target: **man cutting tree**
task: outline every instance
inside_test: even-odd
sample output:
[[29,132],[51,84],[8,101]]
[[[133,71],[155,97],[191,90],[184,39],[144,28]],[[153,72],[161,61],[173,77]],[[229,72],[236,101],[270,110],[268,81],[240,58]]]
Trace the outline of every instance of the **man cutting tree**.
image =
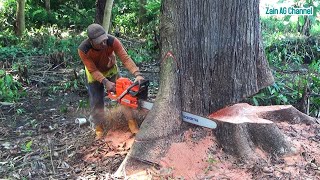
[[[119,40],[115,37],[108,34],[106,32],[102,26],[98,24],[90,24],[87,29],[88,38],[86,39],[79,45],[78,50],[79,55],[85,67],[85,69],[88,85],[87,85],[89,96],[91,111],[90,120],[91,118],[95,126],[97,139],[102,136],[105,129],[104,125],[106,120],[105,118],[104,103],[105,92],[115,91],[115,81],[120,76],[116,61],[116,55],[117,55],[125,67],[131,73],[135,76],[135,81],[140,81],[144,79],[141,75],[139,69],[129,56]],[[133,119],[129,119],[128,122],[129,127],[132,133],[137,133],[138,129],[137,122]]]

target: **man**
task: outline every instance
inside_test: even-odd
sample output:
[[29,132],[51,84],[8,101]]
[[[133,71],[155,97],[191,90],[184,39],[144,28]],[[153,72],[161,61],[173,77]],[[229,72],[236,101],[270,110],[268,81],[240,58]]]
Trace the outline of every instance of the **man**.
[[[88,84],[88,90],[91,109],[91,113],[90,117],[95,125],[97,139],[102,136],[105,129],[104,124],[106,124],[104,106],[104,100],[105,92],[115,91],[115,82],[119,75],[118,68],[116,62],[116,54],[122,62],[125,67],[136,77],[134,81],[140,81],[144,79],[141,75],[139,69],[133,61],[128,55],[121,43],[117,38],[106,33],[104,29],[101,25],[97,24],[90,24],[87,29],[88,38],[83,41],[78,48],[78,52],[81,59],[84,65]],[[131,132],[136,133],[138,130],[137,122],[133,119],[129,119],[128,124]]]

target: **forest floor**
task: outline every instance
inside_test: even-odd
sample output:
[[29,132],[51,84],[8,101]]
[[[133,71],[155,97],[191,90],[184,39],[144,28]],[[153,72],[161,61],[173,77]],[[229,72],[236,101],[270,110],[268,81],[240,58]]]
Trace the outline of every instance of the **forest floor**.
[[[80,126],[75,122],[76,118],[89,118],[90,107],[84,105],[88,97],[84,86],[74,90],[48,88],[61,86],[61,81],[69,78],[80,72],[81,67],[74,69],[64,68],[47,69],[46,75],[42,74],[42,86],[40,82],[29,84],[27,91],[28,95],[21,102],[14,104],[0,103],[0,179],[114,179],[113,174],[124,159],[134,141],[134,135],[130,133],[127,127],[110,130],[105,138],[99,140],[95,139],[93,129],[87,124]],[[150,169],[147,174],[154,179],[320,179],[320,125],[289,124],[281,122],[276,124],[296,146],[298,152],[285,157],[278,157],[265,155],[261,152],[262,161],[247,164],[224,152],[217,142],[211,130],[191,125],[181,133],[183,142],[172,144],[166,156],[161,159],[162,169]],[[157,93],[159,69],[155,62],[141,65],[145,77],[151,81],[151,98]],[[38,70],[30,71],[29,77],[40,77],[35,75]],[[127,73],[122,76],[129,76]]]

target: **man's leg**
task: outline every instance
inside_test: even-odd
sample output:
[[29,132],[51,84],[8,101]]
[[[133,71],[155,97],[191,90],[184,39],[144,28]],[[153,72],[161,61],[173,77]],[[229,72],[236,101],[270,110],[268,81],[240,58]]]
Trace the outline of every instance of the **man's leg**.
[[91,114],[89,119],[94,123],[96,132],[96,137],[98,138],[102,137],[105,129],[106,119],[105,120],[106,117],[104,109],[104,99],[105,93],[103,84],[99,82],[95,81],[96,82],[89,83],[87,84],[89,96],[90,105],[91,109]]
[[103,101],[105,92],[104,91],[104,87],[102,83],[96,81],[92,83],[88,83],[87,87],[88,87],[89,98],[91,110],[98,108],[104,108],[104,103]]
[[[95,126],[96,138],[101,138],[106,130],[107,129],[108,121],[106,118],[106,115],[104,107],[105,107],[105,101],[104,103],[106,92],[106,91],[103,84],[97,81],[92,82],[88,84],[89,102],[90,100],[91,113],[90,118],[92,122],[93,122]],[[115,82],[119,75],[115,75],[110,78],[108,78],[110,81]]]

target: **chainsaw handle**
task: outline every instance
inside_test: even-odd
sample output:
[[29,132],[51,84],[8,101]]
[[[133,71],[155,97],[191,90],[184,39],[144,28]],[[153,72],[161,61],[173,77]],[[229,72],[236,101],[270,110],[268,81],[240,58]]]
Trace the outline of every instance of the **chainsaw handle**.
[[126,91],[130,91],[134,86],[139,85],[139,82],[137,81],[135,82],[126,89]]
[[129,91],[130,95],[135,96],[140,93],[140,90],[148,86],[149,84],[149,80],[147,80],[143,79],[142,81],[141,79],[141,83],[139,83],[138,89],[140,89],[136,92],[132,91]]

